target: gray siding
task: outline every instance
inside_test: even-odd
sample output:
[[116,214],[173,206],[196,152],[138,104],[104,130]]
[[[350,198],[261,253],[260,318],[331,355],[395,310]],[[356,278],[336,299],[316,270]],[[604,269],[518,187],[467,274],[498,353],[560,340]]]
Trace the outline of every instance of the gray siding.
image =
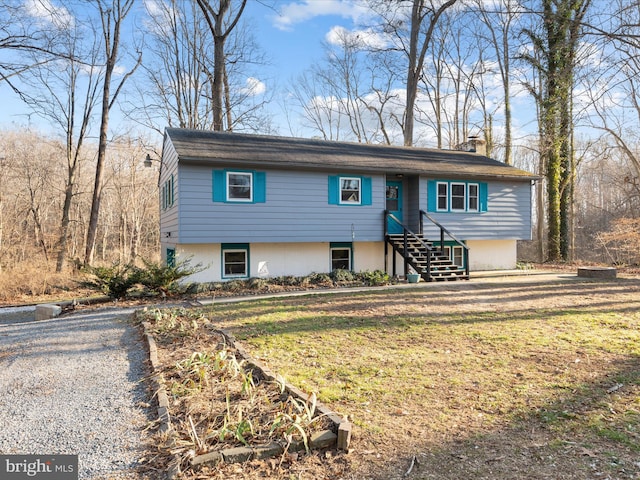
[[266,170],[266,203],[241,204],[212,202],[213,176],[212,169],[181,163],[179,172],[180,210],[180,243],[254,243],[277,242],[352,242],[352,230],[356,241],[381,241],[383,237],[382,220],[385,200],[384,176],[372,174],[372,205],[362,206],[328,205],[328,173]]
[[[531,239],[532,226],[531,221],[531,186],[529,181],[523,182],[494,181],[488,183],[488,208],[486,212],[469,214],[461,213],[428,213],[461,240],[487,240],[510,239],[527,240]],[[420,198],[421,209],[427,211],[427,178],[421,179]],[[425,226],[425,233],[430,237],[439,238],[439,229],[429,222]]]
[[[160,239],[163,244],[166,243],[174,244],[179,242],[179,230],[178,226],[179,222],[180,196],[180,180],[178,174],[178,156],[169,138],[165,137],[162,156],[162,166],[159,181],[160,234]],[[162,209],[162,186],[173,173],[174,177],[174,205],[167,209]]]

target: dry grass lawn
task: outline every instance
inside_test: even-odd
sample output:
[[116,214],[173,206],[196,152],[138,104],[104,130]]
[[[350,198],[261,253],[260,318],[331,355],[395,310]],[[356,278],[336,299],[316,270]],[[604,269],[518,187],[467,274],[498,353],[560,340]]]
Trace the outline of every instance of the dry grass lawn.
[[217,327],[230,330],[251,353],[300,389],[317,393],[319,400],[351,419],[355,426],[351,452],[320,452],[295,458],[276,466],[266,460],[228,466],[195,475],[191,478],[382,479],[640,479],[640,278],[588,281],[570,274],[549,276],[534,275],[384,289],[367,292],[249,300],[239,303],[211,304],[200,311]]

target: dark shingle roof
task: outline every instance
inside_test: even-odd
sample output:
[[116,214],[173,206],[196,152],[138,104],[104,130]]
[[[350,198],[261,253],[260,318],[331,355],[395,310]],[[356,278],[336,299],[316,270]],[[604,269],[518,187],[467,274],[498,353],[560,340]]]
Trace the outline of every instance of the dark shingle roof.
[[469,152],[327,141],[312,139],[280,137],[172,128],[167,128],[166,133],[177,152],[180,162],[223,165],[241,168],[254,168],[258,167],[303,170],[315,170],[370,173],[416,174],[432,176],[504,178],[526,180],[537,178],[537,176],[481,155]]

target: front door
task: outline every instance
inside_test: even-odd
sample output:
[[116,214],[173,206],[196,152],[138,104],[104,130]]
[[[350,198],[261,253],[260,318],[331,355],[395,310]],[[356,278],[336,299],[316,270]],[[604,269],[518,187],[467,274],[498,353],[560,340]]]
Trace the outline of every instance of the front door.
[[[394,181],[387,181],[386,186],[386,210],[395,217],[403,224],[402,192],[402,182]],[[397,233],[402,233],[402,227],[397,222],[392,219],[388,219],[387,229],[388,233],[392,234]]]

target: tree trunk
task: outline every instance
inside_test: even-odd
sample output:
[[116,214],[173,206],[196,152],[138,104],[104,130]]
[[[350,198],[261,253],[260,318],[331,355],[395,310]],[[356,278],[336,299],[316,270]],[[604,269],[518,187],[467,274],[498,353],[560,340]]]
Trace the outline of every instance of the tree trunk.
[[62,272],[64,268],[66,260],[70,218],[70,213],[73,196],[73,182],[67,182],[65,193],[60,231],[57,250],[56,271],[58,273]]
[[102,101],[102,111],[99,138],[98,154],[90,216],[87,236],[84,263],[88,265],[92,264],[94,253],[97,234],[99,212],[100,208],[103,169],[106,155],[107,136],[109,117],[110,89],[111,76],[114,65],[110,65],[110,61],[106,67]]
[[430,20],[421,45],[419,45],[419,36],[423,21],[427,16],[426,8],[424,0],[413,0],[408,58],[408,64],[406,86],[406,98],[404,130],[404,146],[413,146],[414,128],[415,117],[414,115],[415,105],[417,98],[418,83],[424,64],[424,60],[426,52],[430,44],[435,26],[441,14],[448,8],[455,4],[457,0],[449,0],[442,5],[436,10],[431,10]]

